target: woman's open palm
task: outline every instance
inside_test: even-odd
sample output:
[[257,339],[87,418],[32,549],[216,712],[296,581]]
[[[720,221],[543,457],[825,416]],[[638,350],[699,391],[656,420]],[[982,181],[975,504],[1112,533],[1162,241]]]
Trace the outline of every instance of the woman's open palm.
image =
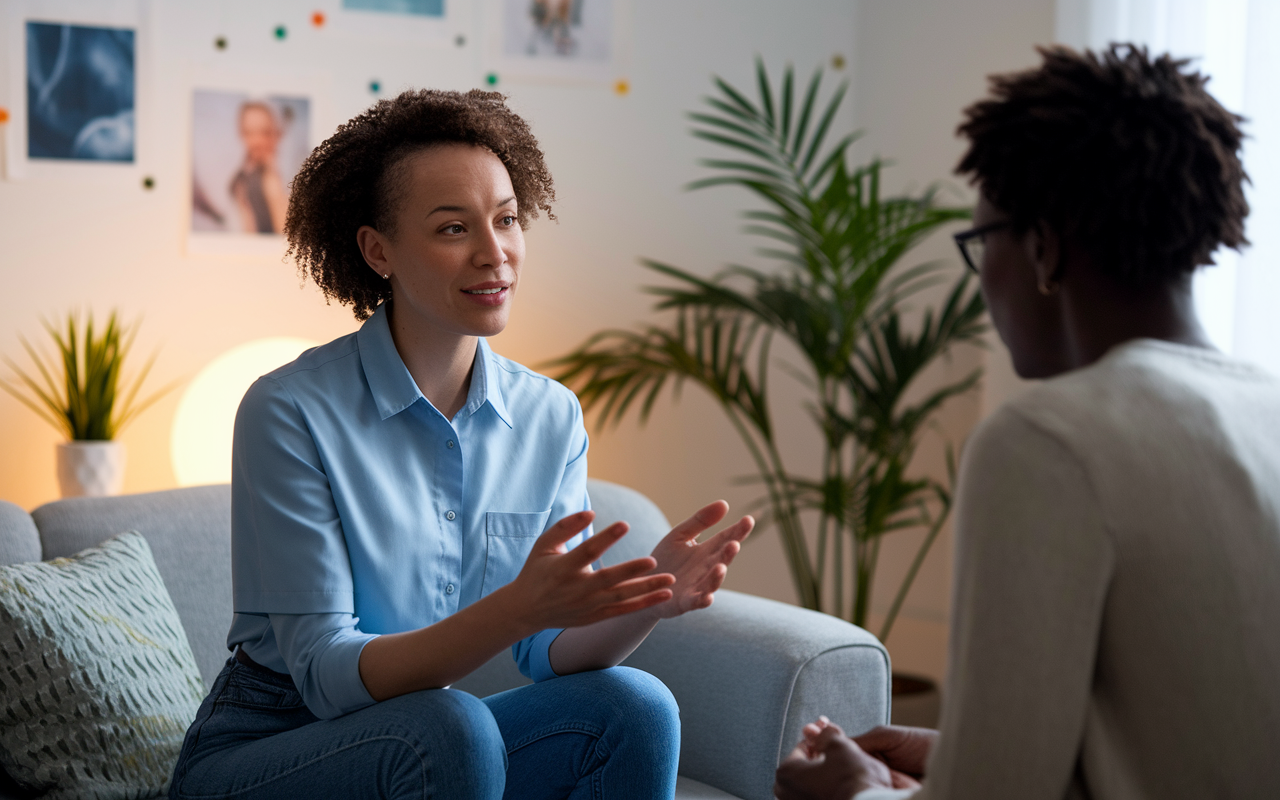
[[669,573],[675,577],[675,583],[668,588],[674,593],[671,599],[654,607],[653,611],[663,618],[670,618],[711,605],[715,592],[723,583],[729,565],[739,550],[742,542],[753,529],[754,520],[748,515],[699,544],[698,536],[724,519],[730,506],[723,501],[716,501],[700,510],[676,527],[660,542],[651,555],[658,563],[653,573]]

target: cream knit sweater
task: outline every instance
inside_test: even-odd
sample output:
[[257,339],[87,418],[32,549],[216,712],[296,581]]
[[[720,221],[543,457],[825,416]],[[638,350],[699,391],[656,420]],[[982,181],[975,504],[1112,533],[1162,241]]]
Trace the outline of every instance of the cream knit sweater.
[[[957,553],[949,670],[941,730],[924,786],[915,799],[1028,800],[1174,798],[1280,798],[1280,380],[1215,352],[1144,339],[1121,344],[1092,366],[1047,381],[1002,407],[976,430],[964,452],[956,509]],[[906,796],[905,792],[867,791],[858,800]]]

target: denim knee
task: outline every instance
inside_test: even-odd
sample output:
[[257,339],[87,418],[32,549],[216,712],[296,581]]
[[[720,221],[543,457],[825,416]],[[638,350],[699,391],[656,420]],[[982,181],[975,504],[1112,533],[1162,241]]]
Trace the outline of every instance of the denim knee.
[[676,700],[668,688],[661,680],[646,672],[628,667],[621,666],[582,675],[590,675],[600,684],[596,689],[596,702],[608,704],[615,719],[622,721],[631,721],[643,728],[646,736],[658,742],[674,743],[678,752],[680,731],[679,708]]
[[679,728],[679,710],[678,703],[668,687],[658,678],[647,672],[629,667],[620,666],[600,672],[601,675],[618,682],[626,690],[619,701],[638,713],[642,713]]
[[437,796],[480,799],[501,798],[504,789],[507,760],[505,744],[493,715],[481,700],[465,692],[452,690],[430,690],[408,694],[377,703],[385,731],[404,739],[407,746],[397,764],[401,779],[411,785],[425,779]]

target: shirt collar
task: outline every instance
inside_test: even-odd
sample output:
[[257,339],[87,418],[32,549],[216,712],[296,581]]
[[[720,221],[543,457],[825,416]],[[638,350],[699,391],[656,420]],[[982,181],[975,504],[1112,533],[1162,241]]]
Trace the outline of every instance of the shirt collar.
[[[426,401],[395,347],[389,326],[387,303],[382,303],[356,334],[363,370],[382,420],[396,415],[420,400]],[[509,428],[512,424],[504,400],[498,378],[499,368],[495,356],[484,339],[479,338],[467,402],[459,415],[470,416],[487,402]]]
[[487,402],[501,420],[511,429],[512,424],[501,389],[499,378],[500,367],[486,340],[479,338],[467,404],[462,412],[470,415]]

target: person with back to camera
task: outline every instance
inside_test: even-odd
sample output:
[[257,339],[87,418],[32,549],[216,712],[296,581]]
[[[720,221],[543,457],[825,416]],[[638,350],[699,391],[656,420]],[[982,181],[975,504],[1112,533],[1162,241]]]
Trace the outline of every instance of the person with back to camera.
[[780,800],[972,798],[1021,800],[1280,797],[1280,383],[1276,378],[1214,350],[1197,321],[1191,295],[1192,274],[1217,248],[1245,246],[1241,119],[1225,110],[1204,89],[1206,79],[1167,55],[1152,60],[1145,49],[1116,44],[1102,54],[1043,48],[1041,67],[991,79],[993,96],[970,106],[959,132],[970,140],[957,172],[972,177],[980,191],[972,230],[955,236],[969,266],[979,274],[993,322],[1022,377],[1048,379],[1005,405],[976,429],[964,452],[956,510],[957,555],[948,677],[940,730],[881,726],[851,740],[824,718],[806,727],[803,741],[778,769],[775,791]]
[[[483,338],[504,330],[521,275],[524,226],[554,199],[551,178],[530,128],[494,93],[417,91],[380,103],[342,126],[308,158],[295,180],[286,226],[291,253],[328,296],[349,305],[364,323],[358,332],[312,350],[256,382],[241,404],[235,427],[232,491],[234,615],[227,644],[235,650],[190,727],[171,782],[171,798],[672,798],[679,751],[679,713],[667,688],[645,672],[617,666],[660,620],[708,606],[753,522],[747,516],[699,544],[695,537],[726,517],[727,503],[709,504],[666,536],[651,556],[593,571],[591,565],[627,531],[621,522],[590,535],[585,436],[580,407],[569,389],[494,354]],[[480,699],[447,687],[508,647],[532,685]]]

